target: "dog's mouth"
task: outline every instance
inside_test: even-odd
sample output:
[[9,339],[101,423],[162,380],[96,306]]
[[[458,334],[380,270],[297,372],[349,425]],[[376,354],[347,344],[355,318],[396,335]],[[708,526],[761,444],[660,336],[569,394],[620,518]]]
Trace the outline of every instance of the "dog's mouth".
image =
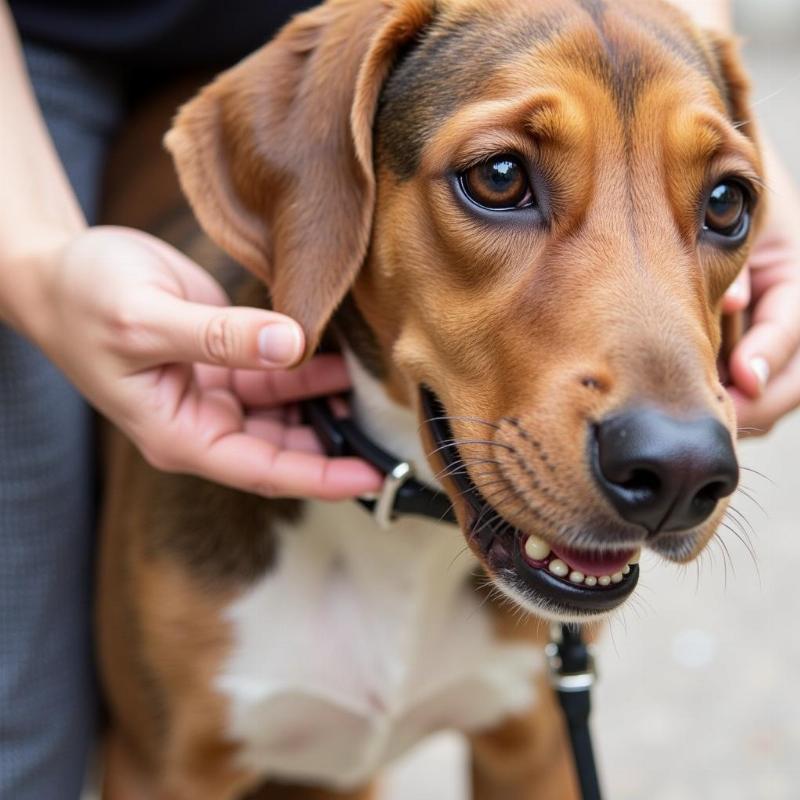
[[466,535],[501,588],[515,600],[537,612],[559,619],[571,619],[609,612],[623,603],[632,593],[638,581],[639,549],[587,550],[552,544],[540,535],[522,532],[505,519],[499,511],[485,499],[470,478],[455,443],[444,407],[432,391],[424,386],[421,390],[422,411],[435,449],[441,457],[446,472],[466,506]]

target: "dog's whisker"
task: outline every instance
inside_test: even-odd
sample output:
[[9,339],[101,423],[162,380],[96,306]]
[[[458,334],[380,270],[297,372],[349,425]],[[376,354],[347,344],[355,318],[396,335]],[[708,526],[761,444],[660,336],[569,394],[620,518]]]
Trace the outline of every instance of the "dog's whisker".
[[483,584],[479,588],[484,589],[484,596],[478,606],[468,615],[468,620],[470,620],[478,613],[482,611],[486,604],[495,599],[499,595],[503,596],[501,591],[497,588],[491,580],[487,578]]
[[[797,72],[786,79],[782,86],[779,87],[768,94],[750,103],[750,108],[751,110],[771,100],[785,92],[788,89],[800,78],[800,72]],[[749,120],[745,120],[740,123],[744,125],[749,124]]]
[[769,513],[754,495],[754,493],[745,486],[740,485],[736,491],[739,493],[751,502],[769,519]]
[[777,485],[775,481],[765,474],[753,468],[747,467],[743,465],[740,465],[740,469],[751,473],[760,477],[767,481],[774,486]]
[[727,530],[738,539],[745,548],[752,562],[759,580],[761,584],[761,577],[760,568],[758,563],[757,556],[749,542],[734,528],[723,521],[720,526]]
[[728,584],[728,565],[730,564],[731,571],[734,578],[736,577],[735,565],[733,559],[725,541],[720,537],[716,537],[712,540],[714,545],[720,549],[722,554],[723,573],[723,590],[727,592]]
[[430,457],[446,449],[456,449],[461,446],[486,446],[499,447],[511,452],[517,452],[514,447],[506,443],[492,440],[472,439],[453,439],[446,440],[439,446],[426,454]]
[[[735,536],[736,536],[746,549],[750,558],[757,567],[757,554],[755,548],[753,547],[749,537],[746,532],[735,519],[728,519],[728,521],[723,521],[721,524]],[[728,523],[734,523],[732,525]]]
[[425,424],[437,421],[461,421],[472,422],[485,425],[500,431],[501,426],[496,423],[478,417],[455,415],[441,415],[426,419],[422,426],[420,426],[419,430],[423,429]]
[[466,545],[460,549],[458,553],[456,554],[448,565],[446,571],[450,571],[456,562],[464,553],[469,551],[469,547],[470,546]]
[[501,476],[489,481],[479,482],[481,483],[476,482],[476,487],[481,493],[487,487],[501,483],[502,484],[509,484],[505,477]]
[[757,534],[753,526],[745,514],[731,504],[729,504],[726,510],[726,515],[728,514],[735,515],[731,518],[740,520],[740,523],[744,533],[745,529],[747,531],[749,541],[751,537],[757,538]]
[[[492,514],[492,509],[487,505],[478,517],[478,518],[469,530],[469,535],[471,539],[478,539],[482,536],[486,529],[494,523],[496,519]],[[494,529],[489,533],[494,536]]]
[[496,484],[508,484],[507,480],[503,476],[498,477],[492,472],[484,472],[475,477],[479,479],[483,476],[495,478],[493,480],[485,481],[476,480],[469,485],[460,490],[457,495],[463,497],[471,494],[482,496],[485,501],[486,497],[482,495],[483,489]]
[[495,459],[484,458],[480,459],[477,458],[473,460],[463,460],[459,463],[448,465],[434,475],[434,480],[440,480],[449,477],[461,474],[469,474],[467,467],[489,464],[499,465],[501,463]]

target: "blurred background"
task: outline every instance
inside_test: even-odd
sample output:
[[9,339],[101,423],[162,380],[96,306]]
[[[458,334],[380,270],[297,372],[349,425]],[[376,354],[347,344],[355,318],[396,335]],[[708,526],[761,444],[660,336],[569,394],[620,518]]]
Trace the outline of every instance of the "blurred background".
[[[767,438],[742,445],[743,471],[742,486],[765,510],[739,492],[732,505],[744,516],[756,559],[755,564],[734,521],[720,535],[729,555],[716,545],[700,563],[683,570],[644,558],[637,599],[609,629],[598,654],[601,679],[594,697],[593,731],[607,797],[611,800],[792,800],[800,798],[800,633],[797,593],[800,582],[800,414],[794,415]],[[737,0],[736,19],[754,86],[754,111],[796,177],[800,181],[800,2],[796,0]],[[455,737],[442,736],[411,755],[395,771],[386,785],[385,800],[466,800],[465,753]],[[781,202],[773,193],[769,202]]]

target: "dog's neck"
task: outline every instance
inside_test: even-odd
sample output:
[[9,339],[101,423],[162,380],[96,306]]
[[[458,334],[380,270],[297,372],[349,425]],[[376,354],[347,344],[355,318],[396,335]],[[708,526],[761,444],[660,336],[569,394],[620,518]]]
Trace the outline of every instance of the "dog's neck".
[[391,399],[380,381],[371,375],[351,350],[345,346],[343,351],[352,383],[353,393],[353,405],[352,412],[355,420],[368,437],[390,454],[413,465],[417,479],[433,487],[440,488],[426,459],[420,435],[419,422],[413,410],[400,405]]

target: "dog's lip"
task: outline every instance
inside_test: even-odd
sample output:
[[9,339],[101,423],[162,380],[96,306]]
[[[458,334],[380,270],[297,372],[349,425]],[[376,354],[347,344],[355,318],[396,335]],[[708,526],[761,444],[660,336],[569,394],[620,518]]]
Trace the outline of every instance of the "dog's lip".
[[[590,551],[546,542],[552,551],[550,555],[560,558],[571,568],[566,575],[557,575],[550,568],[553,557],[537,563],[525,555],[525,544],[530,535],[520,533],[483,497],[468,476],[453,439],[444,407],[432,390],[424,386],[420,389],[423,412],[436,449],[440,453],[448,476],[456,486],[459,496],[466,502],[468,538],[474,542],[495,574],[499,576],[510,569],[523,580],[527,588],[539,602],[568,614],[602,613],[617,607],[631,594],[638,581],[638,565],[632,563],[625,574],[621,574],[636,552],[634,548],[623,550]],[[620,574],[615,582],[606,581],[589,586],[569,580],[571,571],[580,571],[586,576],[608,576]]]
[[627,573],[619,576],[618,581],[603,585],[599,584],[589,587],[584,584],[574,583],[567,578],[555,575],[548,569],[546,564],[534,564],[524,555],[524,538],[518,537],[512,556],[516,571],[536,600],[543,602],[551,609],[555,608],[570,616],[603,613],[611,611],[621,605],[633,592],[638,582],[639,572],[638,564],[630,565]]

